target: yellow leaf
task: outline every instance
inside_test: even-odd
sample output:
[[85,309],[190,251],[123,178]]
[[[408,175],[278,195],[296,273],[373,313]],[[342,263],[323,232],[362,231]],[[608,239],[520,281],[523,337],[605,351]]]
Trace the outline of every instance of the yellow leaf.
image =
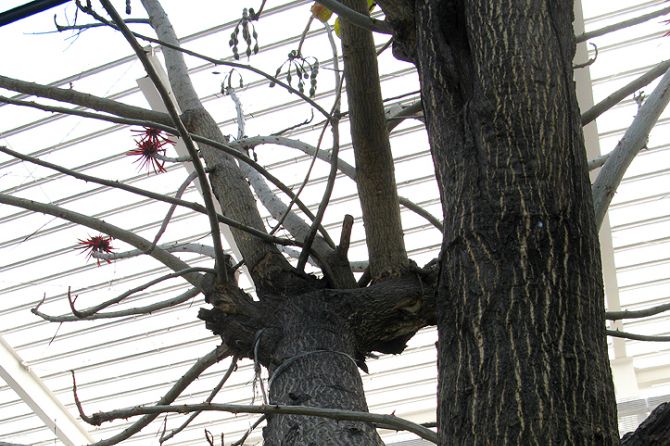
[[332,11],[327,8],[316,1],[311,8],[312,15],[319,20],[324,23],[328,21],[332,15]]
[[[337,36],[337,37],[341,38],[340,19],[341,18],[337,17],[334,24],[334,31]],[[376,1],[374,0],[368,0],[368,10],[371,12],[374,8],[376,5]]]

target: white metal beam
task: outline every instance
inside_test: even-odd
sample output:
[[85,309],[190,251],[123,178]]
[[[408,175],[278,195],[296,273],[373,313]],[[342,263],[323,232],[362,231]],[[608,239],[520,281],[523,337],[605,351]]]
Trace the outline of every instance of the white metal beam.
[[67,446],[79,446],[94,442],[92,437],[46,386],[43,382],[24,362],[10,345],[0,335],[0,377],[12,388],[54,434]]

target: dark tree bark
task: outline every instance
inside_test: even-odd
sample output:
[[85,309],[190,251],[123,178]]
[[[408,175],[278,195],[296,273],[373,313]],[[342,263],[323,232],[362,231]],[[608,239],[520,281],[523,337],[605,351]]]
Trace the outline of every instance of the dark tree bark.
[[[401,45],[404,55],[414,59],[419,72],[429,138],[439,182],[445,220],[438,293],[439,369],[438,421],[441,444],[618,444],[617,419],[604,330],[604,309],[598,242],[577,105],[572,78],[573,37],[572,30],[572,2],[495,0],[458,1],[430,0],[416,3],[415,52],[407,55],[409,45]],[[408,2],[391,2],[400,12]],[[413,34],[406,29],[395,32],[399,36]],[[399,15],[395,23],[410,23]]]
[[666,446],[670,444],[670,402],[666,402],[661,404],[655,408],[643,423],[633,432],[626,433],[621,441],[621,446],[647,446],[651,445]]
[[[426,122],[443,204],[444,234],[439,273],[410,272],[399,233],[398,207],[392,170],[383,121],[376,118],[381,97],[370,84],[350,96],[359,187],[375,278],[387,278],[364,290],[326,289],[327,284],[291,269],[270,249],[250,239],[245,257],[249,256],[260,302],[254,302],[232,284],[213,279],[207,296],[214,309],[201,311],[202,319],[238,355],[255,358],[271,372],[270,403],[367,410],[358,370],[371,350],[398,354],[416,330],[436,320],[439,331],[439,374],[438,419],[441,444],[617,444],[616,410],[607,354],[599,252],[577,104],[572,81],[572,2],[499,0],[451,1],[381,0],[395,29],[399,55],[414,61],[419,72]],[[282,415],[269,418],[264,433],[266,445],[377,445],[382,443],[372,425]],[[352,89],[371,78],[372,38],[343,23],[345,74]],[[381,221],[396,231],[370,233]],[[213,180],[219,200],[225,205],[225,190]],[[346,0],[353,7],[363,11],[364,0]],[[437,287],[437,302],[429,298]]]

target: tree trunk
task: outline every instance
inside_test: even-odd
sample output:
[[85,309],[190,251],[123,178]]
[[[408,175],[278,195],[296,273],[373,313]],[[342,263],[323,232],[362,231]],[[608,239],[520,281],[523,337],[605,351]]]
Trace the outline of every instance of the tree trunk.
[[[300,405],[360,411],[368,411],[361,379],[354,357],[356,344],[354,333],[346,318],[342,316],[341,306],[336,302],[329,302],[327,291],[318,291],[300,296],[285,303],[275,319],[281,333],[276,339],[281,339],[274,346],[272,364],[269,364],[270,378],[270,402],[283,405]],[[263,432],[265,445],[364,446],[383,445],[373,425],[359,422],[346,422],[314,417],[281,415],[268,417],[268,423]]]
[[572,78],[572,2],[496,0],[458,1],[430,0],[416,3],[416,63],[419,71],[428,132],[441,191],[445,223],[438,294],[439,370],[438,421],[441,445],[500,444],[618,444],[616,409],[604,330],[604,306],[598,244],[578,110]]

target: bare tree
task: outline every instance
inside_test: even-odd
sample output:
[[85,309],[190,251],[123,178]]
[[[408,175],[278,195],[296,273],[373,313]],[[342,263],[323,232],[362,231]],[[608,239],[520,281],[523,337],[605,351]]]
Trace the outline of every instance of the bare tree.
[[[203,192],[204,205],[146,191],[108,179],[90,177],[2,147],[2,152],[85,181],[103,184],[173,205],[164,226],[177,205],[201,212],[211,226],[212,246],[159,244],[161,230],[152,241],[100,220],[52,205],[0,193],[0,202],[62,218],[107,234],[84,242],[100,261],[145,253],[175,272],[90,308],[76,308],[76,298],[68,294],[71,315],[53,316],[34,308],[35,315],[57,322],[141,314],[180,303],[200,292],[211,306],[199,312],[207,328],[222,338],[222,345],[195,364],[157,404],[88,415],[77,399],[81,417],[93,424],[142,414],[130,429],[95,444],[116,444],[133,435],[162,413],[213,410],[264,414],[267,425],[263,431],[266,444],[382,445],[376,427],[403,428],[437,444],[617,444],[618,438],[615,400],[608,362],[597,230],[617,185],[670,99],[670,74],[666,62],[645,78],[646,83],[665,74],[591,187],[580,126],[636,90],[625,86],[618,98],[580,116],[572,81],[574,46],[572,2],[456,1],[379,0],[386,20],[370,19],[367,0],[321,1],[339,15],[344,77],[335,83],[346,92],[356,166],[338,160],[340,105],[339,94],[328,111],[305,94],[303,79],[312,75],[299,49],[291,57],[301,68],[299,85],[292,85],[245,64],[220,60],[183,49],[159,1],[142,0],[154,38],[133,32],[109,0],[100,0],[101,7],[78,1],[78,8],[97,20],[93,26],[113,26],[127,39],[164,102],[166,114],[81,93],[0,76],[0,88],[77,106],[73,109],[1,96],[4,103],[149,128],[138,153],[156,172],[173,160],[190,165],[194,172],[180,190],[197,180]],[[229,93],[238,108],[238,137],[233,141],[223,134],[196,94],[184,61],[184,54],[242,70],[251,70],[299,96],[319,113],[333,143],[329,151],[281,136],[245,138],[243,112],[231,83]],[[438,433],[390,415],[369,415],[358,368],[366,370],[365,358],[374,352],[400,354],[419,328],[437,324],[439,333]],[[396,121],[423,110],[440,189],[443,223],[397,193],[388,134]],[[206,403],[188,406],[169,406],[186,386],[208,367],[225,356],[251,359],[269,372],[267,401],[254,407]],[[250,149],[268,142],[298,149],[331,163],[322,203],[313,214],[293,192],[248,155]],[[345,215],[337,244],[321,225],[336,176],[341,172],[355,180],[362,208],[369,260],[362,277],[357,281],[347,257],[352,220]],[[422,103],[388,116],[379,86],[372,30],[392,34],[394,55],[415,64],[421,81]],[[406,255],[399,206],[415,210],[443,230],[443,245],[438,260],[419,267]],[[182,296],[131,310],[105,311],[139,290],[178,276],[194,287]],[[161,130],[181,139],[189,155],[179,160],[164,158]],[[263,8],[246,11],[240,25],[249,56],[256,51],[250,25],[263,17]],[[166,85],[142,46],[148,42],[161,45],[170,82]],[[224,253],[218,223],[227,223],[242,257],[237,265]],[[194,268],[175,254],[180,251],[201,252],[215,259],[214,268]],[[243,262],[255,286],[254,299],[237,285],[236,271]],[[106,236],[121,240],[137,248],[133,253],[113,254]],[[277,235],[260,216],[259,204],[266,208],[288,237]],[[643,317],[647,314],[607,314],[608,318]],[[305,273],[306,262],[314,264],[320,276]],[[283,202],[272,192],[269,182],[287,197]],[[237,36],[230,42],[238,53]]]

